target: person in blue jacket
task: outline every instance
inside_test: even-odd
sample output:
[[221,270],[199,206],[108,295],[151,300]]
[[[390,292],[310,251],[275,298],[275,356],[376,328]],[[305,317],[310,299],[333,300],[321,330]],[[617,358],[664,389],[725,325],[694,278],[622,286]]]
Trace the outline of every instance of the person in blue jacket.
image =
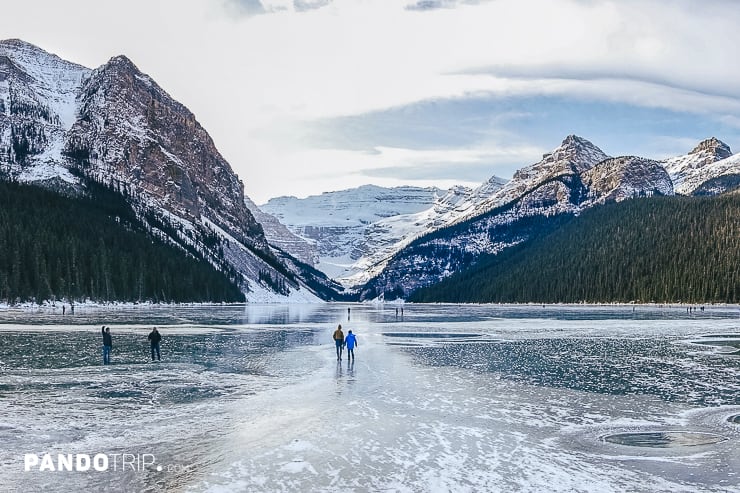
[[358,345],[356,337],[350,329],[345,339],[346,348],[347,346],[348,362],[351,358],[353,361],[355,357],[354,354],[354,348]]

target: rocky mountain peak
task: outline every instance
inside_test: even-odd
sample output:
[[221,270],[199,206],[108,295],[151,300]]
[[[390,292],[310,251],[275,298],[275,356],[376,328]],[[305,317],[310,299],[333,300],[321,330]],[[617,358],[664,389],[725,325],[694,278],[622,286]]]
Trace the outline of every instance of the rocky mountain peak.
[[[688,154],[667,159],[663,163],[671,178],[676,192],[685,195],[699,194],[707,193],[707,189],[704,185],[714,181],[721,177],[732,175],[740,177],[740,167],[737,163],[737,159],[732,158],[732,152],[729,146],[717,138],[713,137],[701,142]],[[713,185],[708,188],[715,191],[711,194],[719,193],[735,186],[735,179],[729,180],[723,177],[723,186]]]
[[572,166],[576,172],[583,172],[599,162],[609,157],[600,149],[588,140],[572,134],[566,137],[558,148],[549,153],[543,155],[542,164],[557,164],[564,165],[568,164]]
[[693,155],[701,153],[707,153],[711,154],[715,161],[727,158],[731,156],[732,152],[729,146],[720,140],[714,137],[705,140],[698,144],[688,155]]
[[0,45],[4,46],[13,47],[33,49],[38,50],[42,50],[34,45],[20,39],[14,38],[0,40]]
[[537,185],[551,180],[557,177],[582,173],[609,157],[602,150],[586,139],[573,135],[568,135],[563,141],[560,146],[548,153],[544,154],[542,160],[532,165],[522,168],[515,173],[512,180],[508,182],[494,198],[500,204],[513,200],[528,190],[534,189]]
[[79,102],[79,118],[68,134],[64,152],[102,181],[127,183],[142,191],[171,213],[198,221],[204,216],[245,244],[256,244],[265,247],[263,231],[243,202],[243,185],[216,148],[211,138],[185,106],[176,101],[149,77],[144,74],[125,56],[117,56],[93,72],[83,85]]
[[[37,46],[19,39],[0,40],[0,56],[4,56],[11,60],[24,71],[35,78],[39,82],[48,82],[49,78],[73,79],[79,85],[79,72],[89,72],[89,69],[82,66],[62,59],[56,55],[48,52]],[[69,87],[60,86],[55,89],[69,90]]]
[[495,175],[493,175],[487,180],[486,184],[492,186],[496,186],[501,187],[505,185],[508,181],[508,180]]
[[129,58],[124,55],[119,55],[112,58],[98,70],[113,71],[123,74],[127,74],[138,77],[142,77],[150,81],[152,80],[140,70]]

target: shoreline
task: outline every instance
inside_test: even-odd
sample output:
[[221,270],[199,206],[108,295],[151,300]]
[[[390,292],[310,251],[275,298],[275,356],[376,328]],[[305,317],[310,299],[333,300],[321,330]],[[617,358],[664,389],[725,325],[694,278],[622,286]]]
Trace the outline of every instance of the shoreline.
[[[171,303],[155,302],[120,302],[116,301],[102,302],[87,301],[74,304],[75,309],[95,310],[116,309],[191,307],[220,307],[229,306],[234,307],[294,305],[358,305],[382,307],[387,306],[391,307],[404,306],[410,308],[414,306],[422,307],[427,306],[465,306],[488,307],[526,307],[561,308],[588,307],[592,308],[605,307],[639,307],[672,309],[677,308],[707,308],[740,309],[740,303],[640,303],[618,302],[580,303],[536,303],[532,302],[520,303],[461,303],[439,302],[420,303],[393,300],[389,302],[366,301],[352,302],[322,301],[318,303],[309,303],[296,301],[274,302],[175,302]],[[24,302],[16,304],[0,303],[0,311],[45,312],[61,312],[63,306],[70,315],[70,302],[52,302],[46,301],[39,304],[32,302]]]

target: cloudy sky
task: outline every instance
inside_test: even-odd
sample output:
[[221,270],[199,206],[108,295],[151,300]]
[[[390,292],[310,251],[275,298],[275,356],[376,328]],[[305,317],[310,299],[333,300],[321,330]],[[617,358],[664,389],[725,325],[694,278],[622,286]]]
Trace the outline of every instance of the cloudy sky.
[[259,203],[278,195],[304,196],[371,183],[388,186],[404,184],[447,186],[460,183],[474,186],[494,175],[509,178],[517,168],[534,162],[572,133],[588,138],[610,155],[635,154],[656,158],[686,153],[703,139],[714,135],[740,151],[740,67],[735,58],[740,43],[740,3],[733,0],[465,0],[128,0],[122,3],[93,0],[28,0],[2,2],[0,38],[21,38],[69,60],[94,68],[123,53],[194,113],[245,184],[247,194]]

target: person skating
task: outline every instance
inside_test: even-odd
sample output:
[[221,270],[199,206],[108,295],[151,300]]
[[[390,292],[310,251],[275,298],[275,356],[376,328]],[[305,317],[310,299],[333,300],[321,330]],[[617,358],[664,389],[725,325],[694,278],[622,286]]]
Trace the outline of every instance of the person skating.
[[110,333],[110,328],[105,326],[104,325],[101,329],[103,340],[103,365],[110,365],[110,354],[112,347],[112,337]]
[[340,359],[341,361],[342,351],[345,341],[344,333],[342,331],[341,323],[334,333],[332,337],[335,342],[337,358],[338,362]]
[[348,362],[350,359],[355,360],[354,349],[358,345],[356,336],[353,334],[352,330],[349,330],[347,335],[345,339],[345,343],[347,347],[348,355]]
[[158,361],[160,361],[160,342],[162,338],[161,334],[160,334],[155,326],[152,331],[148,336],[148,340],[150,341],[151,349],[151,357],[153,362],[155,359],[155,351],[156,355]]

